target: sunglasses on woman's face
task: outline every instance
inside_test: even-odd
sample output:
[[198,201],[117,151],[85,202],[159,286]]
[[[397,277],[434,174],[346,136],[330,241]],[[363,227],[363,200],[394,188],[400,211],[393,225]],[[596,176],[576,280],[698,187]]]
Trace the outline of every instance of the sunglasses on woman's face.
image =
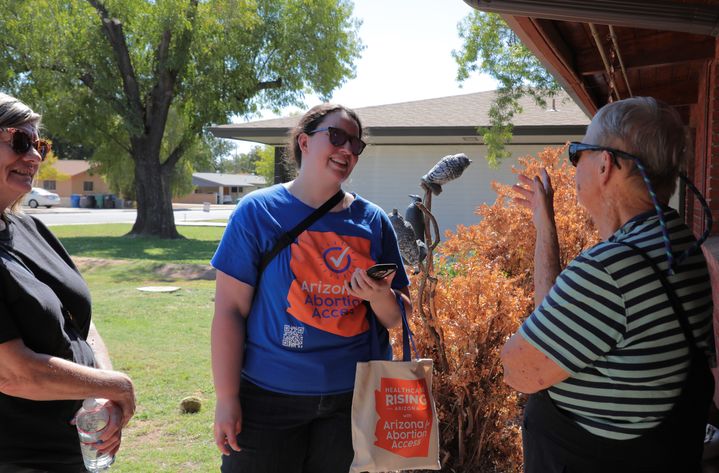
[[41,139],[33,140],[29,134],[22,130],[15,128],[0,128],[0,130],[8,133],[11,135],[9,143],[8,143],[14,152],[19,155],[23,155],[30,151],[33,147],[39,154],[43,161],[49,152],[51,147],[49,142]]
[[576,167],[580,158],[580,153],[583,151],[606,151],[611,154],[615,164],[619,169],[620,167],[617,156],[625,159],[638,160],[637,157],[626,152],[609,147],[587,144],[579,142],[571,142],[568,148],[569,159],[572,165]]
[[338,147],[342,146],[349,141],[350,145],[350,150],[354,155],[359,156],[365,148],[366,144],[364,141],[357,137],[350,135],[342,129],[333,127],[328,127],[324,128],[319,128],[305,133],[311,135],[318,132],[327,131],[329,135],[329,140],[332,145]]

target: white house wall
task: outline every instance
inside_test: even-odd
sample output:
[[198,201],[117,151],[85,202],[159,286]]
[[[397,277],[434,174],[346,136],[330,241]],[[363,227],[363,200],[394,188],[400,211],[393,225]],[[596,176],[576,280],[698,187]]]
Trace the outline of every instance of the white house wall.
[[[493,204],[497,197],[491,185],[494,180],[507,185],[517,182],[510,169],[517,163],[517,158],[536,153],[544,149],[547,145],[512,145],[508,147],[513,156],[503,161],[497,169],[490,168],[486,160],[486,147],[482,145],[387,145],[377,144],[366,148],[352,174],[350,181],[345,184],[345,190],[355,192],[380,206],[389,213],[395,207],[403,215],[410,201],[409,194],[425,195],[420,186],[420,178],[425,174],[443,157],[449,154],[464,153],[473,161],[460,178],[444,185],[442,194],[432,198],[432,211],[438,222],[443,240],[446,229],[454,231],[459,224],[470,225],[478,223],[480,219],[475,210],[483,203]],[[567,137],[567,141],[580,140],[581,136]]]

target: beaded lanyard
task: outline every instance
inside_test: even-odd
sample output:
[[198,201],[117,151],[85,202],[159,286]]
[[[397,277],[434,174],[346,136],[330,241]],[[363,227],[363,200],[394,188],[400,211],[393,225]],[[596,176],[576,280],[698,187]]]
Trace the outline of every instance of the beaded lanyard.
[[685,259],[698,250],[699,246],[708,238],[713,224],[713,220],[710,209],[704,198],[687,176],[680,174],[680,178],[696,196],[702,206],[705,216],[706,228],[702,235],[693,245],[686,249],[675,259],[672,251],[669,233],[661,206],[658,201],[657,197],[644,166],[638,158],[627,154],[626,156],[630,156],[638,168],[647,188],[657,214],[660,224],[665,251],[669,267],[668,272],[670,275],[674,275],[675,267],[682,263]]

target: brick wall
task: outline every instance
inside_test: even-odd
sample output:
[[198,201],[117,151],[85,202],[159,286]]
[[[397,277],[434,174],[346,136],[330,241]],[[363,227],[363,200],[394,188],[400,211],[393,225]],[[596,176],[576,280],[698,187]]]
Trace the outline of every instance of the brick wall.
[[[719,38],[715,50],[715,58],[709,69],[708,86],[704,89],[709,91],[708,104],[708,110],[705,114],[706,140],[706,158],[701,169],[703,180],[700,186],[699,176],[695,174],[695,181],[700,190],[704,193],[714,219],[714,223],[711,236],[702,248],[708,264],[710,274],[714,306],[713,321],[714,319],[715,340],[719,348]],[[714,404],[719,407],[719,369],[713,369],[716,381],[715,386]],[[695,212],[694,225],[695,233],[700,234],[700,229],[696,222],[703,222],[703,218]],[[696,140],[702,140],[699,132]],[[699,104],[702,103],[701,90]],[[705,226],[701,223],[701,232]],[[701,127],[701,122],[696,124]]]
[[[708,127],[711,134],[710,143],[708,147],[707,160],[705,170],[705,189],[707,202],[712,211],[713,218],[718,221],[719,213],[719,40],[717,40],[717,45],[714,62],[711,73],[711,91]],[[715,222],[712,231],[712,235],[719,235],[719,222]]]

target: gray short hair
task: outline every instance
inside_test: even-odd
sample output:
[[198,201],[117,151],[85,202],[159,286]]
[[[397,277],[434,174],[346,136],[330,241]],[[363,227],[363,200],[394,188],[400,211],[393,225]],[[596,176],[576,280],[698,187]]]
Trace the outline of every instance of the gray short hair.
[[667,104],[650,97],[634,97],[607,104],[601,108],[592,120],[592,126],[600,145],[611,146],[614,139],[622,140],[622,150],[638,157],[646,169],[649,178],[660,201],[666,204],[675,190],[679,173],[685,170],[689,146],[687,131],[677,111]]
[[[31,108],[16,98],[0,92],[0,128],[11,127],[20,127],[29,124],[39,128],[41,116],[33,111]],[[22,196],[10,205],[9,210],[14,213],[19,210]],[[4,213],[6,209],[0,209],[0,213]]]
[[0,127],[18,127],[29,124],[38,126],[40,121],[41,116],[33,111],[32,109],[16,98],[0,92]]

